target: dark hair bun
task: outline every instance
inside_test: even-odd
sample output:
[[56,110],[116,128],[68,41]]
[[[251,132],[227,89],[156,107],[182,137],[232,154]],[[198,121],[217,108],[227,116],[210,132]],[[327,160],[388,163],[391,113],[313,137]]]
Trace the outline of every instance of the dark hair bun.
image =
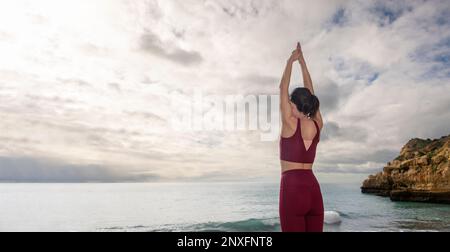
[[291,95],[291,100],[296,106],[299,111],[303,113],[307,116],[310,117],[314,117],[319,109],[320,105],[320,103],[318,97],[313,94],[311,94],[310,90],[306,88],[296,88]]

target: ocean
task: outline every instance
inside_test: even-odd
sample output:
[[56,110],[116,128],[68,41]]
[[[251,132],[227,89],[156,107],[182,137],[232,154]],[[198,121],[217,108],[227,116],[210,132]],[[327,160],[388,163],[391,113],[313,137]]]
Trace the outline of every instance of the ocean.
[[[129,232],[174,231],[249,231],[280,231],[278,212],[279,182],[233,182],[198,183],[77,183],[70,184],[8,183],[0,184],[0,231],[93,231],[106,232],[125,231]],[[450,205],[445,205],[422,203],[392,202],[387,198],[370,195],[360,194],[359,183],[344,183],[340,184],[324,183],[321,185],[326,213],[325,232],[376,231],[450,231]]]

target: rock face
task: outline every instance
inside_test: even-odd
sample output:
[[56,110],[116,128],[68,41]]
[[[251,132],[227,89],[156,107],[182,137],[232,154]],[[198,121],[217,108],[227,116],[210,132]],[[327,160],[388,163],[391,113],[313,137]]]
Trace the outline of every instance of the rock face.
[[450,135],[434,140],[412,139],[403,147],[398,157],[387,164],[383,171],[374,175],[370,175],[363,183],[361,188],[362,193],[366,193],[389,197],[395,201],[411,201],[441,203],[445,203],[450,204],[450,160],[449,156],[450,142]]

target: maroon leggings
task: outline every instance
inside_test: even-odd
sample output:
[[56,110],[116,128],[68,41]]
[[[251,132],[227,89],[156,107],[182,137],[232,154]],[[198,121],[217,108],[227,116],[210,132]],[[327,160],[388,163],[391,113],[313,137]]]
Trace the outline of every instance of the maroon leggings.
[[281,229],[282,232],[323,232],[324,212],[323,201],[319,184],[312,170],[298,169],[294,170],[290,170],[282,173],[280,187],[279,210]]

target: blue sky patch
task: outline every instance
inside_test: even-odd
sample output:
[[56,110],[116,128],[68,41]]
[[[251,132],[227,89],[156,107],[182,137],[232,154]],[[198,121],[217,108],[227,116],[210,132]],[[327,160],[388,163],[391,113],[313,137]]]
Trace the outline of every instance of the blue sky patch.
[[346,10],[343,8],[339,8],[337,12],[336,11],[332,18],[332,24],[337,25],[343,25],[346,21]]
[[412,11],[412,7],[409,7],[405,6],[405,8],[394,8],[384,3],[379,3],[374,6],[374,7],[371,12],[376,16],[378,20],[378,24],[383,27],[384,26],[391,25],[407,11]]

